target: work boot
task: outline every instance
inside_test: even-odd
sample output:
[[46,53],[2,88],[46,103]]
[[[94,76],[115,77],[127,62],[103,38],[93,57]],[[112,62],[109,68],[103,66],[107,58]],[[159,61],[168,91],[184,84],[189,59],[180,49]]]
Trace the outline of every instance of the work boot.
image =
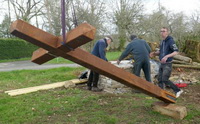
[[92,87],[92,91],[96,92],[100,92],[104,89],[101,89],[97,87]]

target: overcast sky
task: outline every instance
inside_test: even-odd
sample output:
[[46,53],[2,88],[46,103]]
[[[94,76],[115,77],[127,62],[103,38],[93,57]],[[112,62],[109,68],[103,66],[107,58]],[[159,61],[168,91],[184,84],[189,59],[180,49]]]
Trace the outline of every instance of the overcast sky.
[[[176,13],[179,12],[183,12],[187,15],[192,15],[190,14],[196,11],[194,10],[199,10],[200,12],[200,0],[148,0],[143,0],[145,5],[145,7],[149,14],[150,12],[151,14],[151,11],[156,9],[157,7],[158,9],[158,2],[160,1],[161,5],[163,5],[167,10],[171,10],[171,11]],[[2,21],[4,16],[7,11],[6,9],[7,5],[2,5],[2,2],[0,2],[1,6],[4,6],[5,9],[4,10],[0,9],[0,24]],[[1,1],[3,0],[0,0]]]
[[145,3],[145,5],[148,11],[149,10],[153,10],[157,8],[158,6],[159,1],[160,1],[161,5],[164,5],[162,6],[166,7],[167,10],[171,10],[171,11],[176,13],[179,12],[183,12],[187,15],[191,15],[191,13],[196,12],[194,11],[199,10],[200,12],[200,0],[149,0],[145,0],[146,5]]

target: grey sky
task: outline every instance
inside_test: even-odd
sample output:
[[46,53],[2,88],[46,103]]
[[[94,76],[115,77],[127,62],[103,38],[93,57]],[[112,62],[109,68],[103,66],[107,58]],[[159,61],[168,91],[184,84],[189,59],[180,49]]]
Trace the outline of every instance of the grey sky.
[[[158,7],[158,2],[160,1],[161,5],[165,6],[167,9],[168,10],[169,10],[176,13],[179,12],[183,12],[187,15],[189,16],[190,15],[196,11],[196,10],[200,11],[200,0],[147,0],[143,0],[144,2],[145,7],[147,12],[150,13]],[[5,12],[6,14],[8,10],[7,7],[7,2],[1,2],[0,17],[0,24],[3,20],[3,16],[4,18]],[[12,16],[14,16],[13,14]]]
[[189,16],[189,14],[190,16],[192,12],[193,14],[196,10],[200,11],[200,0],[145,0],[147,4],[146,3],[146,7],[148,10],[152,10],[156,9],[156,6],[157,8],[159,1],[165,8],[166,6],[166,9],[176,13],[178,12],[182,12]]

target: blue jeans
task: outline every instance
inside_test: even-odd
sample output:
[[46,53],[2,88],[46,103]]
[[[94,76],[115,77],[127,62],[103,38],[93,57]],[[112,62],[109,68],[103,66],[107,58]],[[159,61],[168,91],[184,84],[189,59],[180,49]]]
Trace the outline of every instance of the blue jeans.
[[164,89],[164,88],[166,85],[170,87],[175,93],[179,92],[180,90],[174,83],[169,80],[170,74],[171,76],[172,67],[172,63],[165,63],[163,64],[161,63],[159,70],[158,78],[159,84],[158,84],[160,88]]

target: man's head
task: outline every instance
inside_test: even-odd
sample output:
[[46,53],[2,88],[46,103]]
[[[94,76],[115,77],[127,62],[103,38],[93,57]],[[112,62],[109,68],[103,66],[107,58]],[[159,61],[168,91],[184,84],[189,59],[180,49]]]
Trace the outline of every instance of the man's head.
[[136,38],[138,37],[134,34],[133,33],[130,37],[131,41]]
[[160,31],[161,35],[162,38],[165,39],[166,39],[166,38],[169,34],[169,29],[166,27],[162,27]]
[[105,38],[108,44],[111,44],[109,43],[113,42],[113,40],[111,36],[106,36]]

